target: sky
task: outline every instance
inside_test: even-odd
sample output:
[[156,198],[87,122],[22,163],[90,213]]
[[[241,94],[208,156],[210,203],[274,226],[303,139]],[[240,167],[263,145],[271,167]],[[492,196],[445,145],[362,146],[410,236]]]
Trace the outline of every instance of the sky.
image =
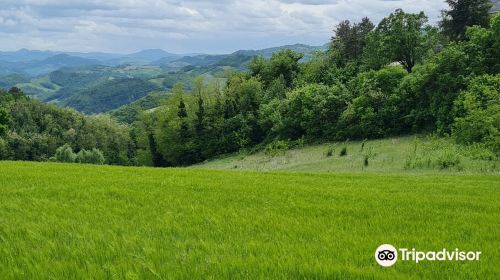
[[297,43],[320,45],[327,43],[337,23],[344,20],[358,21],[366,15],[376,23],[395,9],[402,8],[408,12],[424,11],[429,17],[431,23],[437,22],[442,9],[447,8],[443,0],[211,0],[17,0],[0,0],[0,51],[11,51],[23,48],[41,50],[128,53],[144,49],[162,49],[175,53],[227,53],[242,49],[259,49]]

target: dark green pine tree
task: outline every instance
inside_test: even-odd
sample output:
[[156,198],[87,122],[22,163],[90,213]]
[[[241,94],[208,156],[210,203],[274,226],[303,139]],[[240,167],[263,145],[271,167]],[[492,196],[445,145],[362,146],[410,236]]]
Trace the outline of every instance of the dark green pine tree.
[[150,151],[153,164],[154,167],[161,167],[165,166],[165,163],[162,156],[161,155],[158,151],[156,141],[155,141],[153,133],[149,133],[148,138]]
[[178,114],[177,114],[180,119],[179,135],[180,137],[181,143],[185,143],[189,138],[189,126],[186,120],[188,116],[185,103],[184,102],[182,98],[179,103],[178,110]]
[[205,111],[203,98],[200,96],[199,95],[198,102],[198,110],[196,113],[196,127],[195,127],[198,138],[204,137],[203,136],[205,128]]

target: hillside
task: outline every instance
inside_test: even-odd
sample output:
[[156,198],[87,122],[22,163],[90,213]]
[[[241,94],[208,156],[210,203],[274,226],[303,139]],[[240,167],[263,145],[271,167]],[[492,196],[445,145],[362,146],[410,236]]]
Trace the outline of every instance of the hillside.
[[[316,172],[366,172],[389,173],[436,173],[489,173],[500,174],[500,161],[487,150],[458,146],[450,140],[421,136],[413,136],[369,141],[359,141],[328,143],[287,149],[278,149],[263,151],[248,155],[243,153],[208,161],[202,164],[196,165],[195,168],[228,170],[269,171]],[[347,152],[346,156],[339,156],[344,146]],[[368,165],[365,167],[365,160],[368,156]],[[331,155],[327,154],[331,151]]]
[[[63,278],[102,279],[110,277],[140,279],[158,278],[173,279],[236,279],[343,279],[356,278],[377,279],[430,278],[449,279],[492,279],[500,273],[497,264],[500,260],[498,233],[500,228],[498,176],[459,176],[340,174],[286,174],[229,172],[183,169],[162,169],[10,162],[0,162],[0,278]],[[437,250],[458,248],[462,250],[481,250],[484,257],[478,262],[399,262],[390,269],[382,269],[373,258],[373,252],[382,243],[390,243],[398,247]]]
[[240,50],[230,54],[218,55],[205,55],[207,54],[192,56],[186,56],[176,60],[168,59],[162,59],[155,62],[154,65],[159,65],[166,69],[177,69],[185,67],[191,67],[190,70],[193,69],[200,68],[208,72],[216,72],[228,67],[240,70],[244,70],[251,59],[255,56],[261,56],[268,59],[274,54],[282,50],[289,49],[295,51],[304,55],[303,61],[309,61],[312,57],[313,53],[317,51],[322,51],[326,50],[326,46],[311,46],[300,44],[290,45],[258,50]]
[[112,117],[120,122],[130,124],[132,124],[139,119],[138,118],[142,112],[150,110],[158,107],[169,98],[170,94],[165,92],[153,92],[131,103],[109,112]]
[[83,90],[71,96],[63,101],[63,104],[76,109],[77,110],[88,114],[105,112],[133,102],[145,96],[152,91],[160,89],[156,85],[136,78],[131,79],[127,78],[120,79],[109,80],[91,88]]
[[[20,88],[25,93],[40,100],[72,107],[83,112],[92,113],[100,112],[118,108],[115,106],[129,104],[124,102],[135,101],[138,96],[144,96],[143,88],[134,86],[129,89],[128,97],[124,98],[124,93],[117,95],[104,91],[101,100],[114,105],[92,108],[98,101],[96,92],[110,86],[109,80],[130,78],[142,80],[146,84],[151,83],[155,85],[154,89],[169,90],[178,82],[183,83],[187,89],[191,88],[193,79],[197,76],[204,76],[208,82],[227,70],[245,70],[248,63],[254,56],[262,56],[268,58],[273,54],[283,49],[290,49],[303,53],[306,60],[310,59],[312,52],[324,49],[324,47],[315,47],[298,44],[260,50],[241,50],[231,54],[217,55],[200,54],[196,55],[188,55],[174,54],[158,49],[145,50],[130,54],[84,53],[71,52],[67,53],[59,52],[20,50],[16,52],[0,52],[0,89],[8,89],[15,86]],[[118,97],[122,100],[113,100],[114,96]]]

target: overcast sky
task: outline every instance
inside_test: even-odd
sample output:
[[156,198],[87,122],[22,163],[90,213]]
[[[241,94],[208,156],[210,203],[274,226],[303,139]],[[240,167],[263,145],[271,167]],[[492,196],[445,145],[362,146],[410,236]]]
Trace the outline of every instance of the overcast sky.
[[377,23],[384,16],[398,8],[411,12],[425,11],[432,22],[437,22],[441,9],[445,8],[444,1],[440,0],[214,0],[33,0],[0,0],[0,50],[16,50],[22,48],[48,50],[73,51],[99,51],[125,53],[145,49],[158,48],[177,53],[226,53],[241,49],[258,49],[288,44],[301,43],[313,45],[322,45],[327,42],[332,34],[333,27],[340,21],[346,19],[357,21],[366,15]]

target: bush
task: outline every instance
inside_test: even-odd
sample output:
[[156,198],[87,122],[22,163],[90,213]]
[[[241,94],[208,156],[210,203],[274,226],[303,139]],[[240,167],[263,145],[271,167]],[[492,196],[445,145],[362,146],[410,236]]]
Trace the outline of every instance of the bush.
[[441,169],[448,169],[453,167],[457,167],[460,168],[460,158],[454,151],[446,150],[444,152],[437,156],[437,157],[434,162],[434,165]]
[[276,136],[282,139],[298,139],[304,136],[308,139],[316,139],[320,138],[329,139],[333,139],[337,133],[336,124],[341,114],[345,109],[350,98],[347,89],[342,85],[329,86],[314,84],[310,84],[295,89],[287,93],[286,100],[272,102],[267,106],[263,106],[261,110],[261,115],[265,118],[262,122],[269,126],[273,136]]
[[95,164],[100,165],[104,164],[105,160],[103,153],[99,150],[95,148],[90,151],[88,151],[84,149],[80,151],[77,155],[76,160],[76,162],[80,163],[89,164]]
[[458,143],[467,145],[481,143],[486,144],[488,148],[498,155],[500,155],[500,81],[500,75],[491,76],[485,75],[472,80],[467,90],[461,93],[455,104],[455,110],[457,117],[453,125],[452,135]]
[[287,142],[282,140],[276,140],[278,141],[274,141],[266,146],[265,150],[265,154],[271,156],[275,156],[284,154],[289,148],[289,146]]
[[341,150],[340,155],[342,157],[347,156],[347,147],[343,147]]
[[56,161],[66,163],[74,163],[76,160],[77,156],[73,151],[70,145],[69,144],[65,144],[57,149],[54,157]]
[[8,158],[8,146],[6,141],[1,138],[0,139],[0,160],[4,160]]
[[364,158],[364,165],[366,168],[369,164],[369,160],[375,158],[376,156],[377,155],[372,147],[370,147],[366,149],[363,154]]

